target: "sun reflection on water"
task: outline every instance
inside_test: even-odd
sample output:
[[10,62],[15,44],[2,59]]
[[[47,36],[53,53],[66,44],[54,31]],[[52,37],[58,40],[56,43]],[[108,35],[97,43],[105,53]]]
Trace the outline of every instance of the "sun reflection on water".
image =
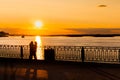
[[42,46],[42,41],[40,36],[37,36],[36,35],[35,40],[37,43],[37,50],[36,54],[38,61],[40,59],[41,60],[45,59],[44,58]]

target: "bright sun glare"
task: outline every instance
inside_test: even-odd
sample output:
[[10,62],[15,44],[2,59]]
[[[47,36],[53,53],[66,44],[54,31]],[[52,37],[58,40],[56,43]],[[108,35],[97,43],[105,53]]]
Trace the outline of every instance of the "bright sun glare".
[[43,25],[42,21],[35,21],[35,25],[37,28],[41,28]]

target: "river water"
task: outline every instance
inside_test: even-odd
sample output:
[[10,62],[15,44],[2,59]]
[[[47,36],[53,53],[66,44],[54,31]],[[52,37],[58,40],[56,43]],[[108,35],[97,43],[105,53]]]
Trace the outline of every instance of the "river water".
[[58,36],[60,37],[48,37],[32,36],[25,36],[25,38],[21,38],[21,36],[11,36],[7,37],[0,37],[0,45],[29,45],[30,41],[37,41],[39,45],[43,45],[43,46],[47,45],[52,46],[101,46],[116,47],[120,47],[120,37],[66,37],[60,36],[62,37]]
[[[115,47],[120,47],[120,38],[119,36],[115,37],[93,37],[87,36],[89,37],[85,36],[87,37],[66,37],[62,36],[50,37],[46,36],[48,37],[34,36],[26,36],[23,38],[20,36],[11,36],[7,37],[0,37],[0,45],[30,45],[28,44],[32,41],[37,41],[38,45],[37,46],[37,50],[36,55],[37,53],[37,59],[44,59],[44,54],[42,53],[44,53],[42,49],[41,50],[41,46],[100,46]],[[6,51],[7,51],[7,50],[5,50],[4,49],[4,54],[5,52]],[[9,51],[8,49],[8,54],[9,53],[10,49]],[[0,53],[2,53],[3,51],[1,52],[0,50]],[[17,52],[16,50],[15,54]]]

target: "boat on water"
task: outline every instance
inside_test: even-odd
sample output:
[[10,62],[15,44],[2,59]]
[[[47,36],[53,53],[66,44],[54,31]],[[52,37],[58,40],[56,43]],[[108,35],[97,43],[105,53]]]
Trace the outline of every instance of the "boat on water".
[[22,35],[21,38],[24,38],[26,36]]

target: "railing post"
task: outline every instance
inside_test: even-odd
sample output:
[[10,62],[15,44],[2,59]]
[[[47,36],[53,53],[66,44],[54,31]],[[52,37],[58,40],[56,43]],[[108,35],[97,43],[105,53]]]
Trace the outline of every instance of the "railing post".
[[120,48],[119,50],[118,57],[120,63]]
[[22,60],[23,58],[23,46],[20,46],[20,56]]
[[83,48],[82,46],[81,51],[81,58],[82,62],[84,62],[85,56],[84,46]]
[[44,53],[45,59],[45,61],[50,62],[56,61],[55,60],[55,50],[51,48],[49,49],[44,49],[45,55]]

